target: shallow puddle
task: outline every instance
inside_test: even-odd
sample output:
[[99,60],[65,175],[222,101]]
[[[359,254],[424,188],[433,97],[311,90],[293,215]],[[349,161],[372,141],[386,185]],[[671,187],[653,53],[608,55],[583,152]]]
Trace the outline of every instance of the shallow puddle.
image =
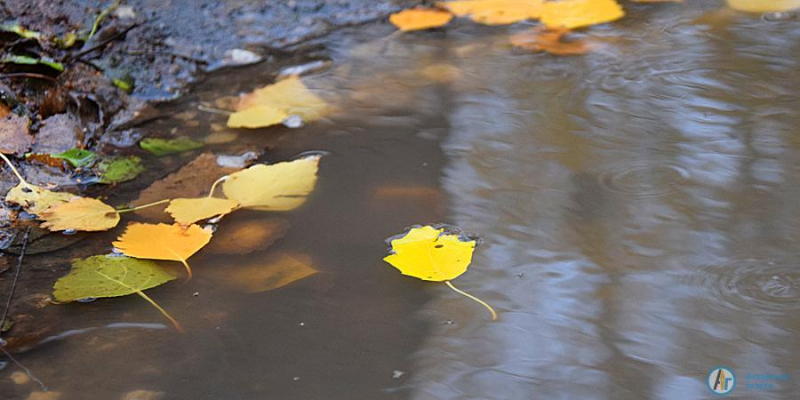
[[[706,381],[710,369],[722,365],[735,371],[740,398],[789,398],[800,387],[799,330],[800,293],[798,188],[800,184],[800,79],[800,30],[795,19],[760,18],[693,3],[687,6],[637,7],[621,22],[587,31],[606,45],[590,55],[571,57],[519,53],[507,44],[512,28],[481,28],[462,22],[443,31],[388,36],[393,29],[378,25],[343,31],[323,41],[331,67],[308,76],[308,82],[340,109],[327,119],[296,129],[227,130],[224,116],[197,109],[220,106],[215,100],[269,84],[277,64],[288,66],[303,62],[276,55],[270,64],[223,72],[200,84],[180,102],[161,107],[159,117],[137,129],[151,136],[187,135],[207,142],[206,150],[229,154],[268,149],[260,159],[274,163],[308,151],[324,151],[317,188],[303,208],[279,216],[289,225],[285,238],[248,254],[200,254],[191,260],[196,278],[148,291],[186,327],[186,334],[175,333],[139,298],[108,299],[59,307],[60,335],[18,359],[62,399],[115,399],[133,390],[164,392],[169,399],[360,399],[711,398]],[[483,308],[440,285],[404,277],[381,260],[388,250],[384,240],[412,224],[447,222],[483,238],[469,271],[456,282],[494,306],[501,316],[493,323]],[[214,278],[214,270],[268,262],[281,255],[308,260],[320,273],[266,293],[245,293]],[[98,251],[67,249],[58,253],[66,272],[68,259],[102,253],[118,231],[90,239]],[[190,161],[197,153],[155,160],[147,178],[154,180]],[[35,384],[14,385],[7,377],[17,369],[9,365],[1,372],[3,397],[25,399]],[[219,227],[268,220],[276,215],[242,211],[228,216]],[[147,184],[121,186],[118,202],[130,200]],[[784,380],[751,379],[756,375],[789,376]]]

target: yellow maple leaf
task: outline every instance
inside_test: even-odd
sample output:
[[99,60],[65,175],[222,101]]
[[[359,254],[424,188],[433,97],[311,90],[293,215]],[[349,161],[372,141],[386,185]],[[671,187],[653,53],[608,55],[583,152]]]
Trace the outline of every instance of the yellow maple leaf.
[[176,222],[182,225],[188,225],[198,221],[221,215],[228,214],[239,206],[237,202],[233,200],[210,197],[204,197],[202,198],[183,198],[173,199],[165,211],[172,215]]
[[297,76],[292,76],[243,96],[240,100],[235,112],[230,115],[227,123],[228,127],[237,128],[254,128],[265,127],[279,124],[290,115],[298,115],[305,122],[310,122],[324,117],[330,110],[330,106],[323,100],[306,87]]
[[450,12],[438,9],[419,8],[409,9],[390,15],[389,21],[401,31],[410,31],[430,29],[445,25],[452,20],[453,16]]
[[10,203],[17,204],[24,208],[29,213],[38,215],[50,208],[57,205],[65,203],[76,196],[69,193],[51,191],[34,185],[29,184],[24,181],[7,192],[5,200]]
[[800,8],[800,0],[726,0],[729,7],[741,11],[757,13],[777,12],[793,10],[793,9]]
[[258,164],[241,171],[231,174],[222,185],[225,196],[239,203],[241,208],[275,211],[287,211],[298,207],[303,204],[315,185],[320,156],[312,156],[291,161],[268,165]]
[[487,25],[502,25],[515,23],[530,19],[538,19],[542,11],[544,0],[467,0],[463,1],[455,1],[440,3],[438,5],[448,9],[456,15],[460,17],[468,16],[475,22]]
[[496,320],[496,313],[490,306],[481,300],[458,289],[450,281],[465,273],[471,261],[476,244],[476,241],[463,241],[456,235],[443,233],[445,229],[436,229],[430,226],[425,226],[411,229],[407,234],[400,238],[392,240],[391,244],[393,253],[385,257],[384,260],[399,270],[402,274],[428,281],[445,282],[451,289],[480,303],[492,313],[492,318]]
[[549,27],[561,27],[571,29],[614,21],[621,18],[625,15],[621,6],[614,0],[563,0],[545,2],[541,15],[541,22]]
[[125,232],[112,244],[120,251],[129,257],[148,259],[175,261],[181,262],[186,269],[190,280],[192,276],[192,272],[186,260],[210,242],[212,231],[196,225],[190,225],[185,228],[178,224],[171,225],[163,224],[152,224],[132,223],[127,226]]
[[115,227],[119,222],[120,216],[116,209],[101,201],[93,198],[81,197],[74,197],[66,203],[59,203],[41,213],[40,218],[45,221],[41,226],[52,231],[74,230],[79,231],[104,231]]

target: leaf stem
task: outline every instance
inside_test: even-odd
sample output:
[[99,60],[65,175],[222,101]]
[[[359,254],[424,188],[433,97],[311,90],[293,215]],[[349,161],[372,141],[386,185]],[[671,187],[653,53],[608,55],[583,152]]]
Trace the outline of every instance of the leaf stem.
[[229,178],[228,174],[218,179],[213,183],[209,193],[208,198],[213,197],[214,192],[216,188],[219,183],[223,182]]
[[4,154],[0,153],[0,157],[8,164],[12,171],[17,177],[23,185],[30,189],[34,189],[33,188],[29,183],[27,183],[15,167],[11,162]]
[[173,325],[178,332],[184,333],[185,331],[178,321],[173,318],[168,312],[161,307],[153,300],[141,291],[141,290],[137,290],[136,293],[152,305],[164,315]]
[[187,280],[191,280],[193,278],[193,274],[191,269],[186,260],[181,258],[179,261],[183,264],[187,272]]
[[230,115],[234,113],[231,111],[225,110],[209,107],[198,105],[197,109],[204,112],[215,113],[213,114]]
[[119,213],[131,212],[150,207],[166,203],[172,201],[169,199],[165,199],[159,201],[127,209],[120,209],[116,210],[118,214]]
[[492,320],[497,320],[497,314],[493,308],[488,304],[482,300],[472,295],[457,288],[449,281],[444,281],[452,290],[477,302],[483,306],[491,312]]

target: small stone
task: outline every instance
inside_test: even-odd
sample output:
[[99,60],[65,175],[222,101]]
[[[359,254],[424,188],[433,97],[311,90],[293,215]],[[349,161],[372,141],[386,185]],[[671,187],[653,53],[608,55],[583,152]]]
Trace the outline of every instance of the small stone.
[[405,372],[398,370],[393,370],[392,373],[392,378],[394,379],[398,379],[405,375]]

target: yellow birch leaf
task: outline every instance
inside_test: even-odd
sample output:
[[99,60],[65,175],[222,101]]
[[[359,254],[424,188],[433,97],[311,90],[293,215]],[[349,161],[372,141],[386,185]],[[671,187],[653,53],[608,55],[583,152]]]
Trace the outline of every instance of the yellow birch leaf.
[[104,231],[115,227],[119,223],[120,217],[117,210],[101,201],[93,198],[81,197],[75,197],[65,203],[58,204],[41,213],[40,218],[45,221],[41,226],[52,231],[74,230],[79,231]]
[[315,185],[320,156],[312,156],[291,161],[268,165],[258,164],[244,170],[231,174],[227,180],[222,185],[225,196],[239,203],[240,207],[260,210],[279,211],[287,211],[298,207],[303,204]]
[[614,0],[563,0],[545,2],[541,14],[541,22],[549,27],[561,27],[571,29],[614,21],[621,18],[625,15],[621,6]]
[[390,15],[389,21],[401,31],[409,31],[422,30],[440,27],[446,24],[452,20],[453,16],[450,12],[444,10],[423,8],[417,8],[413,9],[409,9]]
[[445,281],[454,279],[464,273],[471,261],[476,241],[461,242],[457,235],[443,234],[443,229],[435,229],[430,226],[411,229],[404,237],[390,241],[394,253],[383,259],[406,275],[429,281]]
[[181,262],[185,267],[190,279],[193,275],[186,261],[190,257],[210,242],[212,231],[196,225],[190,225],[185,228],[178,224],[171,225],[163,224],[152,224],[132,223],[127,226],[125,232],[112,244],[120,251],[129,257],[148,259],[175,261]]
[[425,226],[411,229],[407,234],[400,238],[391,240],[392,253],[383,259],[399,270],[402,274],[428,281],[444,282],[453,290],[477,302],[489,310],[494,320],[497,316],[496,312],[485,302],[455,287],[450,281],[462,275],[467,269],[471,262],[476,243],[475,241],[461,241],[457,235],[444,233],[444,229],[436,229],[430,226]]
[[39,215],[47,209],[60,204],[65,203],[76,196],[69,193],[51,191],[34,185],[28,184],[23,182],[8,191],[5,200],[10,203],[17,204],[24,208],[28,213]]
[[[231,114],[228,120],[228,127],[242,127],[251,128],[264,127],[279,124],[287,117],[293,115],[299,115],[303,122],[310,122],[324,117],[330,110],[330,106],[323,100],[306,87],[297,76],[292,76],[243,96],[240,100],[235,113]],[[286,115],[278,121],[278,116]]]
[[165,211],[172,215],[176,222],[182,225],[188,225],[198,221],[221,215],[228,214],[240,205],[235,201],[227,199],[208,197],[202,198],[180,198],[171,200],[170,204]]
[[800,0],[726,0],[729,7],[730,7],[736,10],[755,13],[762,13],[787,11],[800,8]]
[[502,25],[515,23],[530,19],[537,19],[541,16],[544,0],[467,0],[465,1],[455,1],[440,3],[438,5],[448,9],[456,15],[460,17],[468,16],[475,22],[486,25]]

